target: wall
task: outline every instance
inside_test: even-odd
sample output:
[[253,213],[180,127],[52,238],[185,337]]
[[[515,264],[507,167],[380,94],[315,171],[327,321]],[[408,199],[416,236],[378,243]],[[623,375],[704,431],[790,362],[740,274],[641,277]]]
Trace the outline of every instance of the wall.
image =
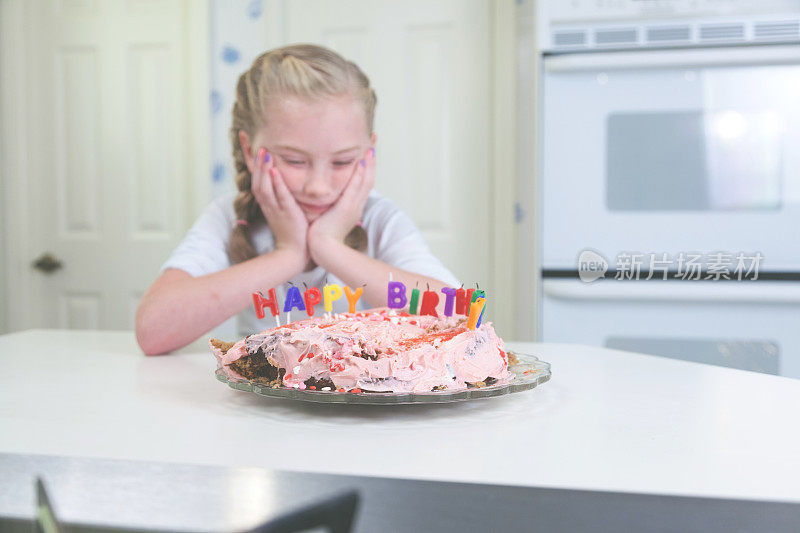
[[234,179],[235,175],[232,161],[230,141],[228,137],[231,120],[231,111],[235,96],[235,88],[240,74],[248,69],[254,59],[265,50],[264,0],[210,0],[210,72],[211,76],[210,93],[211,133],[211,194],[214,199],[235,189]]

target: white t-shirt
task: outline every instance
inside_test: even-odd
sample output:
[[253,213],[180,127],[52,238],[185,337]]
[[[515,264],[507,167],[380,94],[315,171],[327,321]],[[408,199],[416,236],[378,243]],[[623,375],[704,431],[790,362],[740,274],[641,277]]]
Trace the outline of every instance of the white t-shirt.
[[[362,220],[368,239],[367,255],[400,269],[431,277],[454,287],[460,285],[451,272],[432,254],[423,237],[410,218],[392,202],[373,191],[368,200]],[[219,271],[231,266],[227,253],[228,242],[237,219],[233,205],[235,193],[217,199],[207,207],[162,267],[161,272],[170,268],[180,269],[196,277]],[[239,334],[244,335],[255,333],[274,325],[274,320],[267,309],[267,317],[261,321],[257,319],[252,305],[237,316]],[[322,289],[326,282],[344,285],[342,281],[319,266],[311,271],[300,273],[289,281],[303,290],[303,283]],[[273,250],[275,242],[273,233],[265,221],[250,225],[250,231],[255,250],[260,255]],[[334,302],[333,312],[347,312],[348,306],[345,296]],[[275,288],[282,312],[288,283]],[[305,318],[306,314],[295,309],[291,319]],[[362,297],[356,306],[360,311],[369,306]],[[322,303],[315,307],[315,315],[323,312]],[[282,322],[286,319],[286,314],[281,312]],[[261,289],[265,295],[270,286]]]

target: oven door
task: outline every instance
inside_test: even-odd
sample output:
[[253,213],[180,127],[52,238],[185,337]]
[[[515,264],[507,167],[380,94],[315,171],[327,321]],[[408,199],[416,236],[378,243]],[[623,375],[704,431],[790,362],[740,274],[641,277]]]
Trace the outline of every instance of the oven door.
[[796,231],[800,224],[800,46],[773,46],[569,54],[544,57],[541,181],[542,269],[575,269],[578,254],[588,247],[600,252],[612,263],[619,253],[739,252],[762,253],[761,271],[800,272],[800,251]]
[[738,282],[632,281],[600,280],[589,284],[576,280],[558,280],[548,279],[543,281],[542,340],[546,342],[564,342],[586,344],[792,377],[800,379],[800,283],[777,281]]

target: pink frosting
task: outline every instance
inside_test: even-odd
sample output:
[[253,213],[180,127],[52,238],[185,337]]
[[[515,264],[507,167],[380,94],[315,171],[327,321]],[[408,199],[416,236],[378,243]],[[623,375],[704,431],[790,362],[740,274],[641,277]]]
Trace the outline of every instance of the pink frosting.
[[[288,387],[305,388],[304,382],[310,378],[331,379],[337,388],[400,392],[427,392],[438,386],[452,391],[466,388],[466,382],[475,383],[491,377],[503,382],[510,379],[503,341],[497,336],[491,323],[485,322],[475,330],[466,329],[464,316],[443,317],[413,316],[385,308],[359,313],[336,314],[331,317],[314,317],[252,335],[238,342],[224,354],[212,346],[219,367],[235,377],[241,377],[227,365],[245,355],[261,350],[273,365],[286,369],[284,385]],[[365,352],[370,358],[361,357]]]

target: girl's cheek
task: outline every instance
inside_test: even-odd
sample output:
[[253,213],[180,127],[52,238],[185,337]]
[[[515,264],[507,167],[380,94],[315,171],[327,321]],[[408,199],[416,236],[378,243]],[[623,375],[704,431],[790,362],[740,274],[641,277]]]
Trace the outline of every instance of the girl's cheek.
[[349,166],[343,169],[337,169],[333,174],[333,182],[335,189],[341,192],[347,184],[348,180],[353,174],[355,166]]
[[303,186],[305,178],[305,173],[301,170],[292,167],[287,165],[285,165],[279,168],[289,190],[293,193],[300,191]]

